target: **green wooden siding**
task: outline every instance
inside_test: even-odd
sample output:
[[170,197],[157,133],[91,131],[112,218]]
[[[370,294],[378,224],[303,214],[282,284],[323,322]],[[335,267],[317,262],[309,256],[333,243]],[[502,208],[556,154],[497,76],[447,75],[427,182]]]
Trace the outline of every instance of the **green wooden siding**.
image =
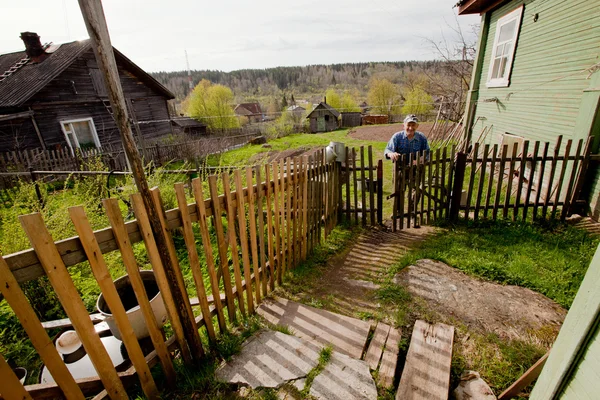
[[596,331],[585,352],[581,360],[572,375],[560,398],[561,400],[592,399],[597,399],[600,395],[600,338],[598,334],[598,327],[596,327]]
[[[586,79],[589,73],[583,71],[600,61],[600,8],[596,0],[531,0],[527,1],[511,1],[491,13],[487,44],[483,47],[485,52],[477,106],[474,119],[477,123],[473,127],[472,140],[476,141],[484,128],[488,127],[487,143],[499,143],[501,135],[506,132],[531,139],[554,142],[558,135],[564,135],[565,139],[577,138],[574,128],[581,104],[583,90],[587,88],[589,83]],[[485,84],[487,80],[497,20],[524,3],[524,7],[518,41],[513,63],[509,86],[501,88],[487,88]],[[534,14],[538,14],[538,19],[534,23]],[[499,101],[490,101],[495,98]]]

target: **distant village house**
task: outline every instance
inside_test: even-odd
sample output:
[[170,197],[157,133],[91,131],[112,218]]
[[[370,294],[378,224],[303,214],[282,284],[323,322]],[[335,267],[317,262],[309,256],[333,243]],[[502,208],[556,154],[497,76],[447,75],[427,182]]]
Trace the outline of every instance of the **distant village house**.
[[264,117],[259,103],[255,102],[256,103],[243,103],[239,104],[235,107],[234,111],[237,116],[242,116],[248,118],[249,123],[255,123],[263,121]]
[[310,121],[310,130],[312,133],[321,132],[327,132],[335,130],[339,128],[339,123],[338,119],[340,115],[339,111],[338,111],[326,103],[322,102],[315,107],[307,117]]

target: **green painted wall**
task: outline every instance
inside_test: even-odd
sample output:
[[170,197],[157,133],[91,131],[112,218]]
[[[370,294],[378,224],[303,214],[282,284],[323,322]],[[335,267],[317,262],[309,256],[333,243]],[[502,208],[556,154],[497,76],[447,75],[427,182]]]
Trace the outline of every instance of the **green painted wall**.
[[[582,106],[589,102],[590,96],[584,99],[584,91],[591,88],[590,73],[587,69],[600,62],[600,6],[598,0],[528,0],[508,2],[489,14],[489,29],[484,51],[480,82],[471,138],[474,143],[487,126],[488,132],[480,142],[491,143],[500,143],[502,133],[509,133],[524,137],[532,141],[539,140],[554,143],[558,135],[564,135],[563,146],[567,139],[579,139],[587,136],[587,132],[577,131],[575,125],[581,126],[581,117],[590,118],[580,113]],[[521,5],[524,6],[519,35],[508,87],[487,88],[486,84],[498,19]],[[600,188],[600,178],[594,178],[594,189],[590,199],[597,199]],[[537,22],[533,19],[537,13]],[[597,208],[594,202],[592,209]]]
[[565,400],[586,399],[597,399],[600,395],[600,340],[598,327],[596,327],[595,333],[588,346],[581,360],[578,364],[559,399]]

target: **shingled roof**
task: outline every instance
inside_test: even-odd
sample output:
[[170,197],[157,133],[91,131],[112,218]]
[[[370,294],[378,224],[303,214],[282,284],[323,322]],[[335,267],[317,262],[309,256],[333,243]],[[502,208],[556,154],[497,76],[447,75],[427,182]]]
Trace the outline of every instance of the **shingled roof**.
[[326,110],[330,112],[337,118],[340,116],[340,112],[326,103],[322,102],[321,102],[308,114],[306,118],[311,118],[311,115],[316,111],[324,108]]
[[[29,62],[0,82],[0,107],[17,107],[21,106],[65,70],[79,57],[91,48],[91,43],[89,39],[62,44],[40,63]],[[170,99],[174,98],[173,94],[161,84],[117,50],[113,48],[115,52],[115,57],[124,64],[126,68],[153,89]],[[0,55],[0,74],[5,72],[27,56],[24,50],[22,51]]]

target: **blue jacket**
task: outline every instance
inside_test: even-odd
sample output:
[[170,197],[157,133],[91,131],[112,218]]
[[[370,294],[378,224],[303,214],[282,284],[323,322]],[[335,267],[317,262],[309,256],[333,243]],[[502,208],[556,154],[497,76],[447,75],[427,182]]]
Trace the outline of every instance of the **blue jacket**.
[[385,158],[389,160],[388,153],[395,152],[401,154],[409,154],[424,151],[426,159],[429,160],[430,147],[427,139],[423,133],[416,131],[413,140],[409,140],[404,130],[394,134],[388,143],[384,152]]

